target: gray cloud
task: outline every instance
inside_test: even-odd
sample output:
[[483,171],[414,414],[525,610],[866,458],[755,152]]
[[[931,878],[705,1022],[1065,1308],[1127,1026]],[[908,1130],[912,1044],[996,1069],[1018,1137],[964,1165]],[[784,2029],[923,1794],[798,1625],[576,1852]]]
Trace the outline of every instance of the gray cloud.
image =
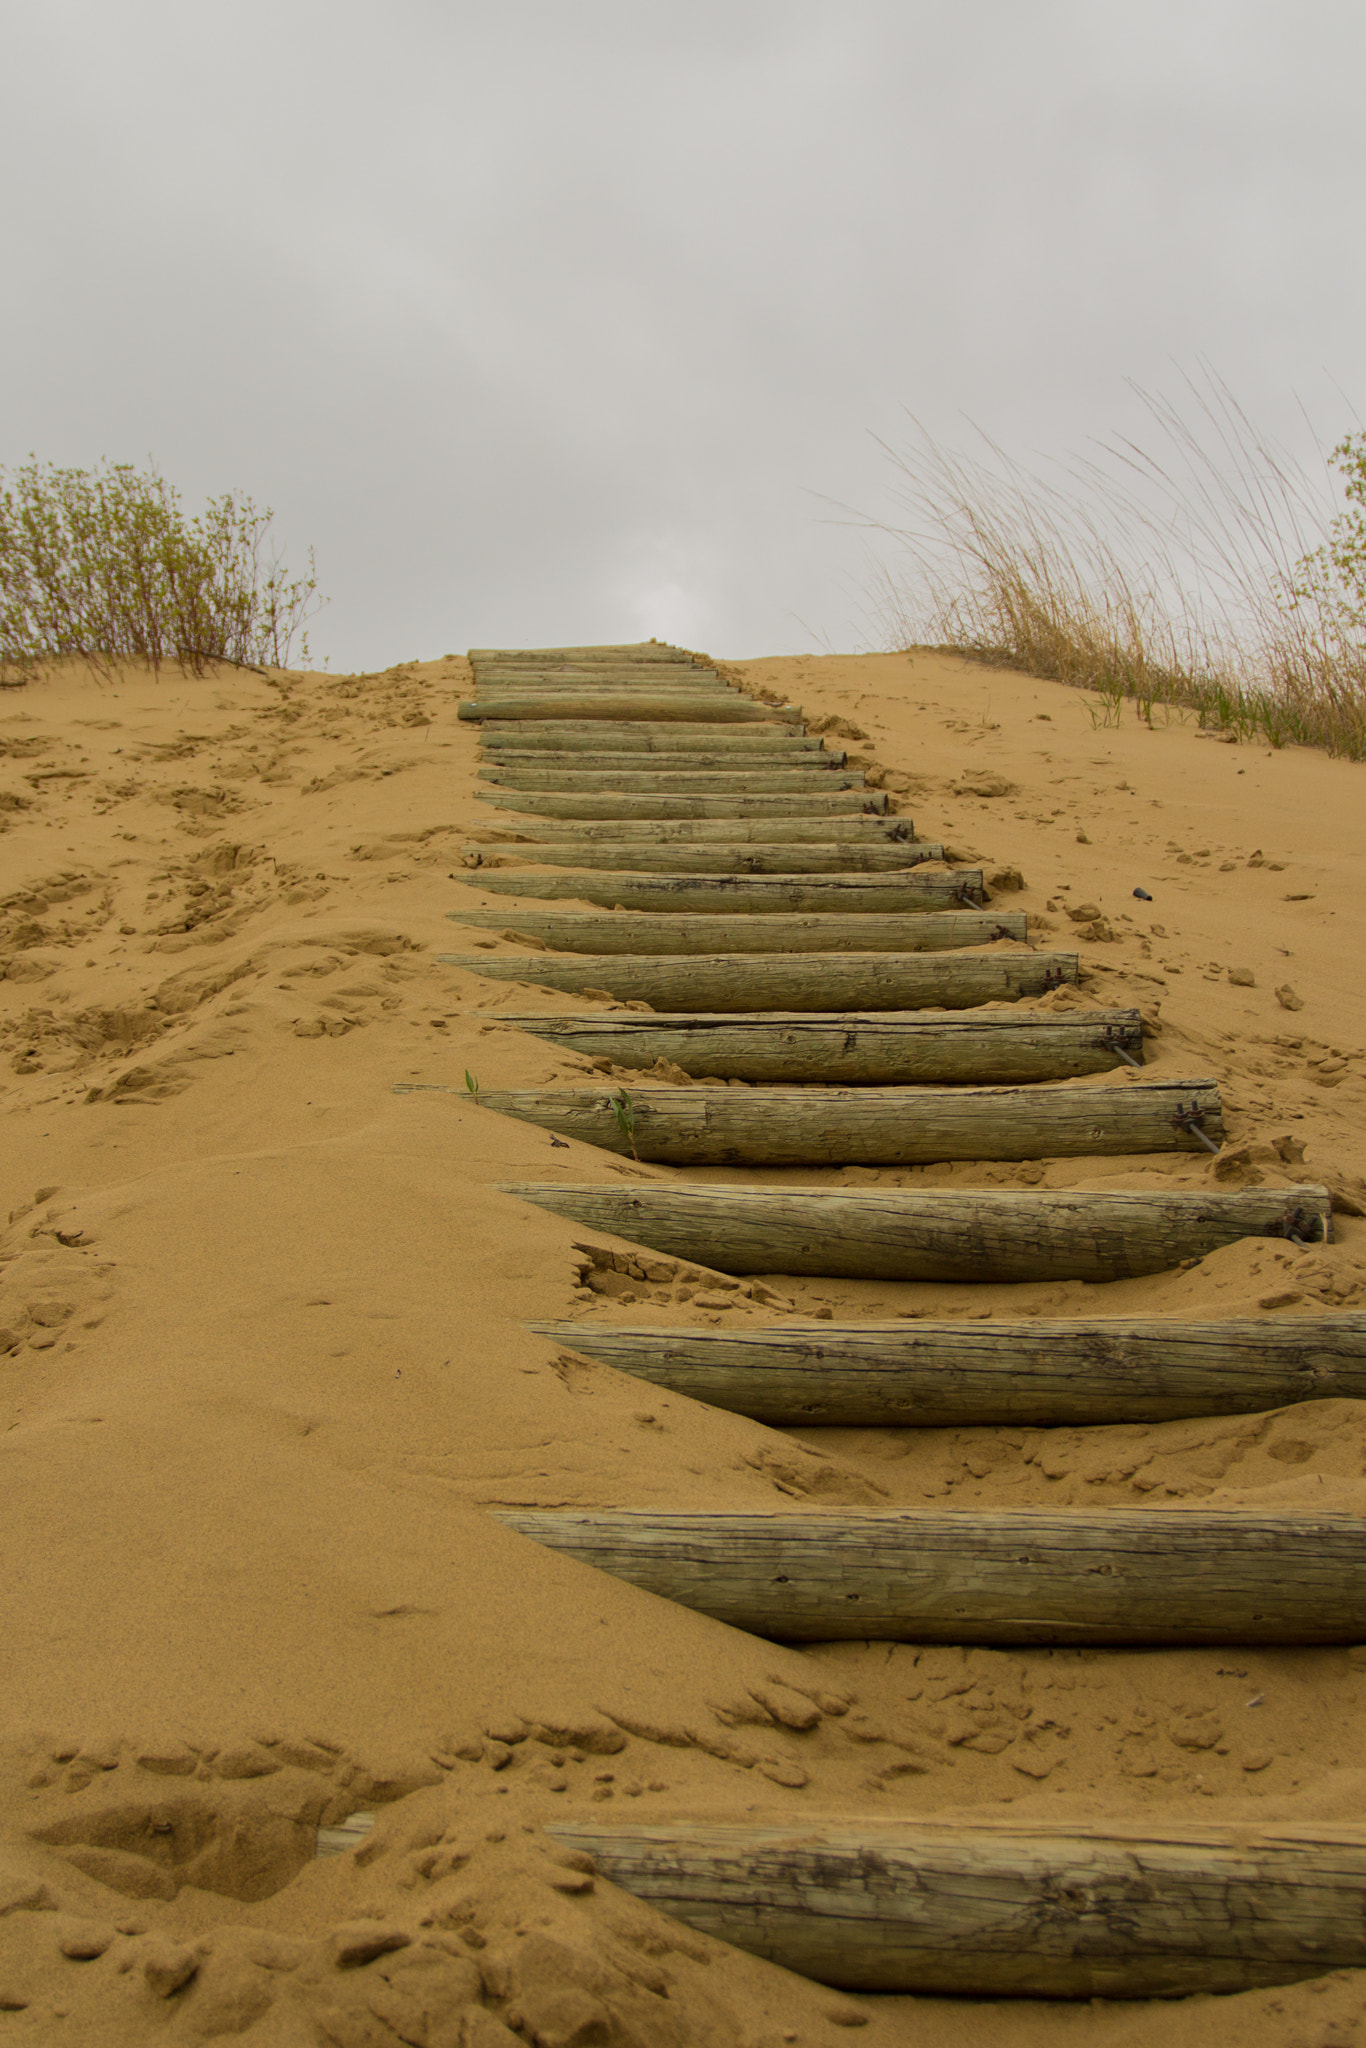
[[1203,0],[1121,7],[1108,1],[727,0],[727,4],[431,0],[238,0],[231,9],[188,8],[171,0],[52,0],[9,12],[2,461],[154,458],[190,498],[235,484],[270,502],[295,557],[312,541],[332,604],[314,638],[340,667],[467,645],[658,634],[736,654],[859,641],[863,538],[823,508],[820,496],[883,511],[889,476],[872,434],[896,440],[903,407],[954,439],[967,413],[1012,447],[1062,452],[1135,423],[1124,379],[1170,385],[1172,364],[1212,360],[1270,432],[1297,434],[1296,393],[1331,437],[1353,422],[1323,373],[1352,381],[1363,327],[1360,87],[1366,20],[1355,5]]

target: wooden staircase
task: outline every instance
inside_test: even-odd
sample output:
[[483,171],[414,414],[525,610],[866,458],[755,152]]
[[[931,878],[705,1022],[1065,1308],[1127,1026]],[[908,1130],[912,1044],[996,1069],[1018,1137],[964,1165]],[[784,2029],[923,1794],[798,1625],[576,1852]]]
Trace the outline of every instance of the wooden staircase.
[[[1077,981],[1076,955],[1029,948],[1024,917],[989,904],[980,871],[951,864],[836,752],[805,732],[797,706],[759,704],[695,655],[653,642],[643,646],[471,652],[476,688],[459,715],[482,724],[484,796],[506,837],[479,885],[518,906],[451,913],[540,950],[441,956],[466,971],[636,1004],[632,1013],[518,1014],[503,1021],[612,1067],[753,1083],[740,1090],[659,1085],[484,1092],[484,1106],[617,1153],[666,1164],[800,1166],[1218,1151],[1224,1129],[1214,1080],[1133,1081],[1143,1041],[1138,1012],[986,1009]],[[818,1827],[557,1828],[616,1881],[709,1931],[829,1983],[852,1988],[1112,1997],[1239,1989],[1366,1963],[1366,1838],[1340,1829],[1101,1831],[834,1820]],[[790,1641],[849,1637],[987,1644],[1327,1643],[1366,1640],[1366,1526],[1349,1517],[1167,1509],[829,1511],[703,1515],[523,1510],[502,1517],[529,1536],[744,1629]],[[1060,1425],[1232,1414],[1366,1390],[1366,1316],[1177,1323],[1138,1317],[1017,1322],[782,1323],[737,1331],[534,1324],[546,1338],[687,1396],[782,1426]],[[1138,1192],[749,1188],[662,1177],[610,1185],[520,1184],[510,1191],[579,1225],[725,1272],[995,1282],[1153,1274],[1246,1236],[1328,1241],[1332,1210],[1323,1187]]]

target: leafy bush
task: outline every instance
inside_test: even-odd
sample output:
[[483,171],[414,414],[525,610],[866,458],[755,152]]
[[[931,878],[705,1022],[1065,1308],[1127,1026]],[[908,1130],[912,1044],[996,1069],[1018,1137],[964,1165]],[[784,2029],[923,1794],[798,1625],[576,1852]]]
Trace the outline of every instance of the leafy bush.
[[1301,560],[1293,590],[1293,601],[1313,608],[1315,612],[1331,621],[1340,639],[1366,635],[1366,432],[1344,438],[1333,450],[1330,458],[1344,479],[1349,510],[1332,518],[1329,539]]
[[211,501],[197,518],[186,517],[177,493],[153,467],[142,473],[128,464],[107,464],[93,471],[30,462],[10,475],[0,468],[0,679],[23,681],[44,663],[77,656],[98,669],[120,659],[175,664],[198,675],[211,663],[286,666],[307,618],[319,605],[312,552],[307,577],[290,581],[281,558],[266,546],[272,513],[231,492]]

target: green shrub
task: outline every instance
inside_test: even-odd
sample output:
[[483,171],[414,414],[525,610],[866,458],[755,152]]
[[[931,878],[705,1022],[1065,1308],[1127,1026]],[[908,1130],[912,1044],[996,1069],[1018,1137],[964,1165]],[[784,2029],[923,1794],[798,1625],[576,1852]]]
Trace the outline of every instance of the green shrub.
[[1366,432],[1344,438],[1333,450],[1330,458],[1343,478],[1349,510],[1332,518],[1329,539],[1299,561],[1291,603],[1309,606],[1313,612],[1329,621],[1339,641],[1366,635]]
[[155,470],[110,463],[91,471],[31,462],[10,474],[0,468],[0,680],[23,681],[45,663],[75,656],[99,670],[120,659],[174,664],[198,675],[211,663],[286,666],[301,635],[303,660],[309,659],[304,622],[319,605],[312,552],[307,577],[289,581],[283,560],[266,544],[272,513],[231,492],[210,501],[201,515],[187,518],[175,489]]

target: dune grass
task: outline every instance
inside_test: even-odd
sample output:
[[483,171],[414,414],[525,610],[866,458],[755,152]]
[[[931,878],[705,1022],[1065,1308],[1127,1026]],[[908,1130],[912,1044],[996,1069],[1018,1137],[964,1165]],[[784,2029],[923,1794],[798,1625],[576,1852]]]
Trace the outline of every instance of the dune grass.
[[897,559],[878,568],[871,593],[879,635],[891,649],[929,644],[1083,688],[1099,695],[1098,722],[1118,720],[1127,702],[1149,722],[1160,711],[1194,712],[1202,725],[1270,743],[1312,745],[1353,760],[1366,759],[1366,435],[1347,436],[1328,458],[1346,491],[1346,509],[1333,514],[1332,472],[1316,477],[1266,442],[1217,379],[1187,383],[1184,409],[1142,392],[1159,452],[1130,441],[1111,443],[1051,481],[986,440],[977,457],[950,453],[915,423],[909,445],[885,448],[897,471],[896,501],[906,524],[876,523],[899,544]]
[[272,514],[233,492],[212,500],[196,518],[185,515],[177,493],[156,470],[107,463],[92,471],[31,462],[11,473],[0,470],[0,682],[23,683],[51,662],[78,657],[100,672],[122,659],[202,673],[210,663],[287,666],[297,637],[308,660],[305,620],[319,605],[312,553],[306,577],[292,580],[267,540]]

